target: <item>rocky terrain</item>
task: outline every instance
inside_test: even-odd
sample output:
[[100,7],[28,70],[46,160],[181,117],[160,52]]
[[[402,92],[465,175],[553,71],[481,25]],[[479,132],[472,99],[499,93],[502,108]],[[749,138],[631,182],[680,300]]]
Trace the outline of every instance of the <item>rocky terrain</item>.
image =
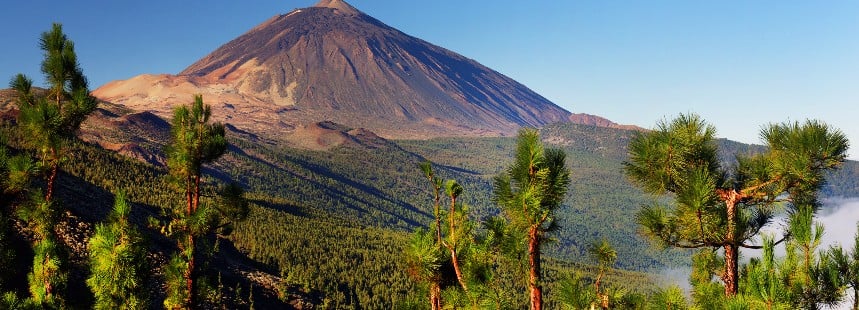
[[493,136],[510,135],[523,126],[538,127],[552,122],[567,121],[570,113],[517,82],[470,59],[401,32],[363,13],[341,0],[322,0],[315,6],[275,16],[219,48],[177,74],[141,75],[127,80],[111,82],[93,92],[98,98],[140,111],[149,111],[166,118],[174,105],[191,102],[193,94],[203,94],[205,102],[213,106],[215,117],[243,130],[281,140],[289,140],[288,135],[306,135],[300,130],[327,121],[353,128],[364,128],[386,138],[425,138],[443,136]]

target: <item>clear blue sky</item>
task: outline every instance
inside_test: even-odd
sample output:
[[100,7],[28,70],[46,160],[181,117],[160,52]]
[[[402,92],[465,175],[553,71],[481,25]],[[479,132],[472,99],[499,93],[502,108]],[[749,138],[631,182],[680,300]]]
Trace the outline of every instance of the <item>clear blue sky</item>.
[[[485,0],[453,1],[351,0],[353,6],[398,29],[469,57],[517,80],[571,112],[597,114],[621,123],[652,127],[657,120],[684,112],[696,112],[718,127],[720,136],[744,142],[757,143],[759,128],[766,123],[817,118],[846,131],[854,145],[859,145],[859,10],[859,1],[604,1],[491,1]],[[0,13],[0,80],[19,72],[28,73],[40,84],[38,36],[54,22],[61,22],[76,46],[83,69],[95,88],[111,80],[128,78],[143,73],[176,73],[214,49],[274,15],[315,4],[316,0],[270,1],[183,0],[179,1],[50,1],[35,0],[7,2]],[[859,158],[859,152],[851,151],[851,158]]]

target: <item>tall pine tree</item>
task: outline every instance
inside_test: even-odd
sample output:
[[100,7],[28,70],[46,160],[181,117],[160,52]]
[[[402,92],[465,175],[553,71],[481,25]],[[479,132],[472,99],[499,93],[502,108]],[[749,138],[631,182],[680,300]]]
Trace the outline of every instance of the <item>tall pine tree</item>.
[[762,248],[752,242],[762,228],[771,221],[776,205],[784,204],[793,211],[798,206],[818,207],[817,193],[824,181],[824,173],[837,167],[844,161],[848,143],[843,133],[819,122],[789,123],[768,126],[760,133],[768,148],[767,152],[747,157],[737,156],[737,164],[725,170],[720,163],[715,142],[715,129],[696,115],[681,115],[672,121],[659,123],[655,130],[638,134],[629,144],[630,159],[625,165],[627,175],[647,191],[656,194],[672,193],[675,199],[671,207],[657,205],[644,207],[636,217],[650,237],[664,245],[681,248],[722,248],[724,256],[724,270],[721,275],[726,297],[738,293],[738,261],[740,248]]
[[510,219],[512,224],[525,232],[528,252],[529,270],[530,309],[535,310],[543,309],[543,283],[541,271],[541,246],[548,237],[547,234],[555,228],[555,212],[560,206],[565,197],[570,181],[570,172],[565,163],[566,154],[561,149],[544,149],[538,130],[532,129],[521,129],[518,135],[517,150],[513,164],[507,172],[495,178],[494,198]]
[[34,91],[32,80],[22,74],[15,76],[10,83],[11,88],[15,89],[18,95],[17,104],[20,111],[18,122],[28,145],[35,150],[39,160],[38,166],[45,176],[44,194],[28,203],[18,210],[19,215],[30,224],[36,234],[36,240],[33,246],[35,254],[33,271],[29,276],[31,294],[35,302],[54,306],[62,301],[57,295],[61,290],[66,278],[62,260],[62,250],[57,244],[54,229],[59,212],[59,205],[53,200],[55,183],[64,154],[65,145],[74,138],[81,124],[97,105],[96,99],[90,95],[86,79],[78,63],[73,43],[63,32],[61,24],[54,24],[49,31],[42,33],[40,40],[40,47],[45,54],[41,66],[48,89],[44,92]]
[[224,154],[227,148],[224,126],[219,123],[210,123],[211,107],[203,104],[202,95],[196,95],[191,106],[182,106],[175,108],[171,132],[173,141],[166,150],[170,173],[183,197],[183,204],[173,211],[174,218],[169,227],[173,237],[176,238],[180,252],[171,260],[167,275],[171,293],[165,303],[168,308],[185,308],[197,306],[198,283],[196,281],[200,273],[198,269],[202,237],[218,226],[217,221],[217,209],[205,204],[201,205],[202,189],[202,166],[214,161]]
[[147,305],[144,293],[147,269],[146,260],[146,248],[141,234],[129,220],[131,205],[126,200],[125,191],[118,191],[116,195],[113,209],[106,223],[96,225],[95,233],[88,243],[91,276],[85,281],[95,295],[95,309],[144,309]]
[[40,39],[40,47],[44,53],[44,59],[41,66],[48,88],[46,92],[38,92],[34,90],[32,80],[22,74],[18,74],[10,83],[10,87],[17,91],[20,114],[19,122],[29,145],[35,149],[46,172],[46,182],[44,200],[49,203],[53,200],[54,185],[63,156],[64,145],[74,138],[81,124],[96,107],[98,101],[90,94],[87,81],[78,63],[73,43],[63,32],[61,24],[54,24],[51,30],[43,33]]

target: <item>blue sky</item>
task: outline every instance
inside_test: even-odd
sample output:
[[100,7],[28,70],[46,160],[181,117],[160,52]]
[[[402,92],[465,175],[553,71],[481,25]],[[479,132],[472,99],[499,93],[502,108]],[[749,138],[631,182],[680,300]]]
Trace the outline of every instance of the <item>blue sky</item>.
[[[596,114],[620,123],[652,127],[658,120],[684,112],[698,113],[718,128],[720,136],[756,144],[762,124],[817,118],[845,131],[856,146],[859,141],[859,42],[859,1],[540,1],[438,0],[434,1],[352,0],[351,5],[402,31],[472,58],[521,82],[571,112]],[[61,22],[76,46],[82,66],[94,89],[111,80],[124,79],[143,73],[176,73],[213,50],[274,15],[312,5],[317,1],[211,1],[193,0],[171,1],[48,1],[35,0],[8,2],[0,13],[0,79],[22,71],[42,83],[38,70],[41,56],[37,46],[38,35],[54,22]],[[851,151],[851,158],[859,158],[859,152]]]

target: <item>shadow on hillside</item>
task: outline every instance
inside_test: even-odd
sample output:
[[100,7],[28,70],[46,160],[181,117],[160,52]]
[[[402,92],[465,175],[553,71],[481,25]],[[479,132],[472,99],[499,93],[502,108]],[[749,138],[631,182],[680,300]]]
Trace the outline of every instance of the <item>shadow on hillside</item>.
[[[62,172],[57,183],[57,198],[71,214],[63,219],[68,224],[59,224],[71,227],[65,231],[74,245],[70,254],[71,270],[68,280],[68,307],[74,309],[84,309],[92,306],[94,298],[85,281],[89,274],[88,258],[85,244],[92,235],[97,224],[105,221],[112,209],[115,197],[113,193],[85,180]],[[213,265],[212,285],[218,285],[217,274],[223,274],[222,284],[224,291],[224,304],[241,309],[249,306],[248,300],[252,286],[254,305],[259,308],[293,309],[289,305],[279,300],[274,285],[252,284],[248,277],[254,275],[258,278],[272,279],[271,273],[266,275],[264,266],[252,260],[235,248],[229,240],[219,239],[219,248],[222,253],[215,254]],[[150,227],[148,223],[151,217],[165,223],[169,220],[161,215],[161,207],[133,202],[129,219],[143,233],[149,254],[147,261],[152,271],[151,277],[146,280],[151,309],[158,309],[165,299],[163,269],[171,255],[177,251],[175,241],[165,237],[157,227]],[[18,255],[14,264],[23,267],[15,270],[23,270],[21,279],[26,279],[26,274],[32,267],[33,254],[28,241],[13,239]],[[21,281],[21,287],[15,287],[23,297],[27,295],[26,281]],[[298,296],[303,300],[313,300],[309,297]]]
[[259,206],[284,212],[297,217],[308,217],[308,214],[301,210],[301,207],[289,204],[282,203],[278,203],[257,199],[249,200],[251,199],[247,200],[251,203],[259,205]]
[[252,297],[254,309],[297,309],[291,304],[297,301],[302,303],[321,304],[322,296],[318,293],[307,294],[292,288],[288,289],[283,295],[286,301],[281,300],[278,295],[278,290],[283,289],[280,285],[281,278],[276,276],[279,272],[276,266],[269,266],[249,258],[247,254],[236,248],[233,242],[224,238],[218,238],[218,244],[219,252],[213,257],[212,262],[216,270],[220,270],[219,275],[227,291],[235,295],[229,297],[238,300],[235,304],[246,304]]
[[[373,197],[382,201],[387,202],[394,206],[400,207],[428,218],[431,217],[431,214],[403,201],[389,196],[377,188],[364,184],[334,172],[328,168],[317,164],[296,158],[290,158],[290,160],[313,172],[342,183],[347,186],[354,188]],[[326,186],[319,184],[336,195],[349,197],[363,203],[370,208],[376,205],[355,195],[351,195],[331,186]],[[375,207],[376,210],[392,216],[394,218],[404,222],[413,227],[421,226],[418,222],[404,217],[389,210],[385,210],[381,208]],[[365,212],[368,210],[361,210]]]
[[[419,226],[418,222],[390,210],[380,207],[378,203],[367,199],[369,197],[382,202],[393,207],[397,207],[424,217],[429,218],[430,214],[407,203],[389,196],[379,189],[336,173],[321,165],[286,154],[281,154],[284,160],[288,161],[319,176],[335,181],[329,184],[323,183],[265,160],[256,155],[252,155],[238,148],[230,148],[238,157],[243,157],[247,160],[259,163],[274,171],[287,175],[302,182],[304,186],[310,186],[323,192],[327,198],[333,199],[336,203],[357,212],[362,218],[370,215],[373,210],[383,213],[390,217],[389,223],[400,221],[411,227]],[[351,188],[362,194],[351,194],[343,188]],[[331,204],[318,206],[330,211],[337,211],[330,208]],[[281,185],[288,188],[290,184]]]

